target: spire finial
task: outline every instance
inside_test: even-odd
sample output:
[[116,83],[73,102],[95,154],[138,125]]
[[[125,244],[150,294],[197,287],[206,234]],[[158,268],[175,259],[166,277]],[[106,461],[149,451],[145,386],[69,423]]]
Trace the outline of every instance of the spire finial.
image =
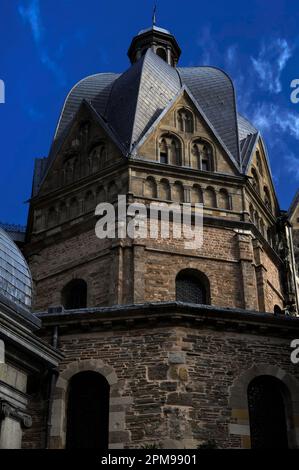
[[156,17],[157,7],[157,3],[155,3],[153,9],[152,21],[152,25],[153,27],[156,26]]

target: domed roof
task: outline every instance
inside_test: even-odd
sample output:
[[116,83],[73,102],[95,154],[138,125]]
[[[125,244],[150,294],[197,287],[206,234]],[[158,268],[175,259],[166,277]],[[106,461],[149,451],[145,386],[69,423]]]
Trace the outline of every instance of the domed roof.
[[19,249],[5,231],[0,228],[0,292],[1,296],[18,305],[28,310],[31,306],[32,294],[32,280],[29,268],[24,257]]
[[38,162],[37,180],[33,190],[33,195],[37,193],[49,166],[57,154],[84,99],[103,121],[118,143],[120,148],[126,156],[132,155],[139,142],[167,107],[183,88],[187,90],[215,133],[235,165],[239,170],[244,171],[253,141],[259,133],[248,121],[237,114],[234,86],[229,76],[218,68],[205,66],[193,67],[174,67],[167,63],[149,48],[128,70],[121,74],[109,73],[101,73],[83,79],[71,90],[66,99],[58,124],[54,140],[47,161]]

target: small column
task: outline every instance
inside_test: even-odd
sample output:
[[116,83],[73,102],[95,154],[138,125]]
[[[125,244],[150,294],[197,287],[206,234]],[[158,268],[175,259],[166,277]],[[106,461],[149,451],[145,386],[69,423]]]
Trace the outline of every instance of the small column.
[[167,62],[169,65],[173,65],[172,64],[171,49],[168,45],[167,50]]
[[112,245],[111,250],[110,279],[109,304],[110,305],[117,305],[122,303],[123,274],[123,250],[121,245],[118,241]]
[[263,260],[263,249],[261,244],[258,240],[254,240],[253,244],[256,269],[257,289],[258,300],[259,306],[259,311],[263,312],[267,312],[266,299],[267,274],[267,270],[264,265]]
[[1,426],[0,433],[0,449],[21,449],[22,437],[22,427],[27,428],[31,427],[32,423],[31,417],[19,409],[4,401],[0,403]]
[[252,241],[252,237],[250,232],[239,230],[235,230],[236,232],[237,241],[239,252],[239,258],[241,279],[239,280],[242,282],[241,286],[243,297],[243,308],[249,310],[258,310],[257,288],[256,275],[254,264],[254,259]]
[[191,188],[186,186],[184,186],[184,202],[187,203],[191,203]]
[[145,269],[145,245],[133,244],[133,263],[134,274],[133,272],[134,280],[133,291],[134,299],[134,303],[140,303],[144,302],[144,297],[145,297],[144,293],[145,287],[144,273]]

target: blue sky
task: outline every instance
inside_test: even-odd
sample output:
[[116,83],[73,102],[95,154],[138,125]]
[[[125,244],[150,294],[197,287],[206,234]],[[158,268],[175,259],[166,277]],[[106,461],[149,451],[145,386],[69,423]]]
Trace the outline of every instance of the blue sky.
[[[70,88],[84,76],[99,72],[123,72],[129,65],[126,53],[132,37],[141,29],[150,25],[153,4],[151,0],[104,1],[98,0],[0,0],[0,79],[6,83],[6,104],[0,104],[0,156],[1,160],[0,183],[0,221],[25,224],[27,212],[26,200],[30,197],[34,158],[47,155],[64,99]],[[282,209],[287,209],[299,184],[299,104],[293,104],[290,99],[290,82],[299,77],[299,15],[298,2],[294,0],[252,0],[248,2],[215,0],[211,2],[192,0],[178,3],[171,0],[158,0],[157,25],[170,29],[176,37],[182,49],[181,66],[208,65],[220,66],[230,74],[235,83],[239,112],[250,118],[261,131],[268,149],[275,183]]]

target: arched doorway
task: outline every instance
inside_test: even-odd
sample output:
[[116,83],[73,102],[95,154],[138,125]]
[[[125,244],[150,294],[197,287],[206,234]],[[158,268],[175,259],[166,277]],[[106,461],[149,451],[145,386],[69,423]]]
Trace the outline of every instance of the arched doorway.
[[286,449],[289,447],[288,442],[288,432],[287,425],[286,404],[287,390],[285,386],[280,380],[275,377],[269,376],[258,376],[249,383],[247,392],[250,424],[251,448],[265,448]]
[[88,371],[78,373],[72,377],[69,387],[67,413],[67,422],[66,445],[66,449],[108,449],[109,431],[109,400],[110,388],[108,382],[102,375],[95,372]]

